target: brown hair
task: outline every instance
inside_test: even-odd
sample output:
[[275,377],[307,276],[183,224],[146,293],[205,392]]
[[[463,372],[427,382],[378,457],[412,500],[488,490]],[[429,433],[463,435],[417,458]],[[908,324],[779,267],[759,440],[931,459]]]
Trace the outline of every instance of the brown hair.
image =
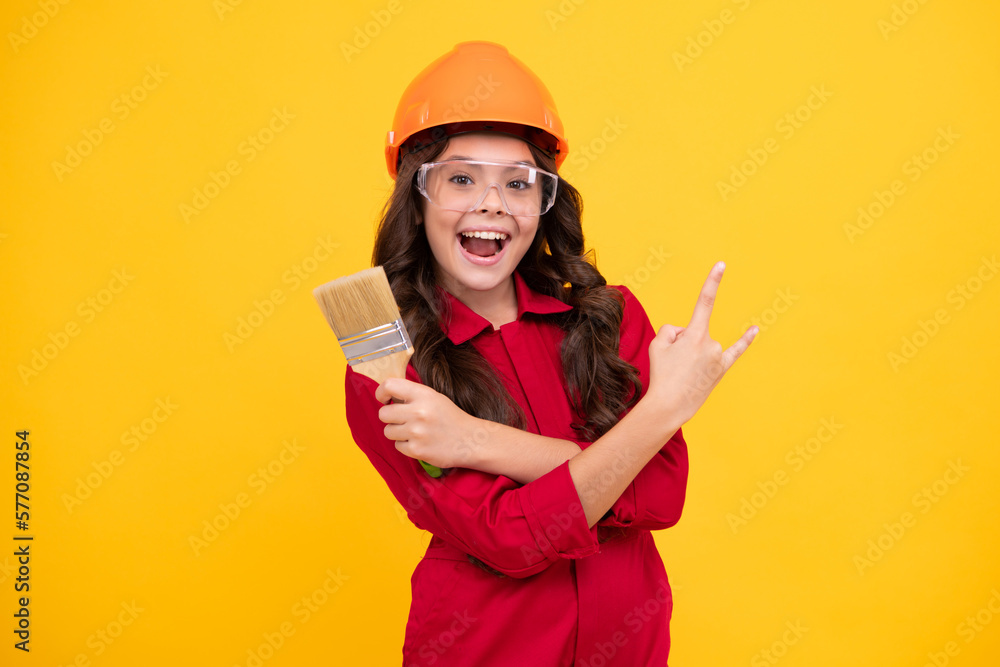
[[[560,352],[569,398],[578,418],[572,427],[585,440],[595,440],[617,423],[619,414],[637,402],[641,388],[637,369],[619,357],[618,350],[624,300],[620,292],[610,288],[594,264],[593,251],[585,251],[581,220],[583,203],[579,192],[560,177],[554,207],[541,216],[535,238],[517,268],[529,288],[574,306],[567,312],[544,315],[565,332]],[[424,383],[443,394],[471,415],[525,429],[525,416],[484,357],[469,342],[453,345],[440,327],[448,303],[438,295],[432,253],[420,221],[422,198],[414,185],[418,166],[439,156],[448,144],[444,140],[404,155],[390,199],[385,204],[377,229],[372,258],[373,264],[383,266],[415,350],[411,362]],[[555,174],[555,162],[534,146],[527,144],[538,166]]]

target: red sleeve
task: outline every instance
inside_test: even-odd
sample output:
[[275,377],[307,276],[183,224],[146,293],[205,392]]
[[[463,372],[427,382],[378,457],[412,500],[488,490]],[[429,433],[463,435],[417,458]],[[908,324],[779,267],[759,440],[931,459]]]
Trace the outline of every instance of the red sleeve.
[[[629,485],[598,525],[642,528],[652,530],[667,528],[676,524],[681,515],[685,497],[688,472],[687,445],[679,428]],[[642,389],[641,395],[645,395],[649,382],[649,344],[655,336],[655,332],[642,306],[626,286],[616,286],[625,298],[619,353],[621,358],[638,368]],[[593,443],[576,441],[583,449]]]
[[[526,577],[540,572],[559,559],[584,557],[598,552],[597,529],[589,527],[566,462],[540,478],[524,486],[508,478],[456,467],[437,479],[430,477],[416,460],[400,453],[384,435],[384,423],[378,419],[378,410],[382,404],[374,397],[377,382],[348,368],[344,379],[347,420],[355,441],[364,452],[416,526],[432,533],[453,546],[473,556],[492,568],[513,577]],[[407,379],[421,382],[411,365],[407,370]]]

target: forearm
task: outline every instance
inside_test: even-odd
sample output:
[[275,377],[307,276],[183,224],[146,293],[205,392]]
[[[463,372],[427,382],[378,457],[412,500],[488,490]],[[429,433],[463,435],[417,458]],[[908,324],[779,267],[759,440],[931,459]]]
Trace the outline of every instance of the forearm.
[[[565,461],[530,484],[521,485],[509,478],[482,474],[465,466],[465,461],[452,461],[456,469],[441,478],[430,478],[414,457],[402,455],[395,440],[384,433],[385,424],[378,414],[385,405],[374,395],[375,381],[348,368],[345,378],[345,412],[352,436],[377,470],[414,525],[435,535],[445,542],[510,577],[521,578],[534,575],[563,559],[588,557],[599,550],[596,530],[588,526],[578,503],[574,484]],[[471,442],[484,443],[483,435],[493,434],[492,422],[474,425],[460,440],[459,449],[465,444],[466,454],[461,458],[470,458]]]
[[[686,496],[688,471],[688,452],[682,429],[678,429],[656,453],[630,483],[626,489],[596,525],[600,526],[631,527],[652,530],[660,530],[673,526],[680,520]],[[593,443],[581,443],[581,447],[586,448]]]
[[581,452],[581,448],[573,441],[540,435],[492,422],[485,422],[472,441],[471,459],[467,467],[492,474],[505,476],[522,484],[527,484],[546,474]]
[[470,452],[468,467],[493,474],[505,476],[523,484],[533,481],[569,460],[571,473],[589,525],[593,526],[612,506],[642,469],[681,426],[676,419],[665,418],[662,410],[650,407],[650,402],[644,399],[639,402],[619,423],[583,451],[572,441],[544,436],[490,422],[484,422]]
[[644,398],[611,429],[569,462],[569,470],[580,499],[589,526],[594,526],[612,506],[642,469],[682,425],[681,420],[653,405]]

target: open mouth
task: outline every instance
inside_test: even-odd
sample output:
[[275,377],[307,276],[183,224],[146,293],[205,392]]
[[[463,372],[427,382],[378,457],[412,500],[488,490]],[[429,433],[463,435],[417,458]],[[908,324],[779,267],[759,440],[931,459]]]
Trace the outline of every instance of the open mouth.
[[463,250],[469,255],[484,259],[489,259],[499,256],[510,241],[510,237],[506,233],[487,231],[468,231],[458,234],[458,240]]

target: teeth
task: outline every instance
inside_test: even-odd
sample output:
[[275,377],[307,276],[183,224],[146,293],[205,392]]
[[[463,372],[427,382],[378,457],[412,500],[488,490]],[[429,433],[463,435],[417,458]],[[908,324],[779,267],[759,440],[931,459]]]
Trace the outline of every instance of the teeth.
[[462,232],[462,235],[467,237],[480,238],[491,240],[504,240],[508,237],[506,233],[487,231],[488,232],[474,231],[472,232]]

